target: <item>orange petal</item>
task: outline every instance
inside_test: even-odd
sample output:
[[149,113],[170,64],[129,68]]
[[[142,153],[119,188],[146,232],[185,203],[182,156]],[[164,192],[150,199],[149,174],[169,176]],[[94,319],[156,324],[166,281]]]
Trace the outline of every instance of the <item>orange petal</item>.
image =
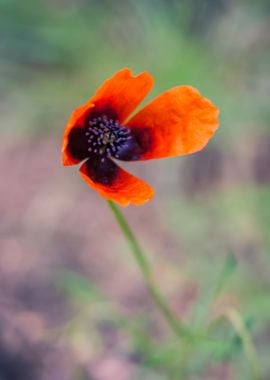
[[130,203],[136,205],[143,204],[152,198],[154,194],[153,190],[147,183],[125,171],[108,158],[102,163],[100,160],[99,162],[89,159],[80,167],[80,173],[83,178],[88,184],[91,187],[97,191],[103,198],[114,201],[125,207]]
[[117,116],[119,121],[122,122],[130,115],[146,96],[153,86],[153,79],[149,73],[145,72],[141,73],[136,76],[132,76],[131,70],[127,68],[123,68],[102,84],[91,99],[91,101],[95,106],[98,112],[105,110],[112,110]]
[[139,142],[147,148],[145,153],[139,159],[150,159],[189,154],[201,150],[207,143],[218,127],[218,117],[219,111],[216,106],[211,103],[211,101],[201,96],[198,90],[190,86],[178,86],[167,91],[156,98],[145,107],[130,120],[126,125],[132,128],[140,141]]

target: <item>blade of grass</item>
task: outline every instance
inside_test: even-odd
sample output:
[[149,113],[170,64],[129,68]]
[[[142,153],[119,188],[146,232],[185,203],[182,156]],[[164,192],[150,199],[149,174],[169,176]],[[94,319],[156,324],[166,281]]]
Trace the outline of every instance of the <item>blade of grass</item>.
[[227,319],[234,329],[237,334],[241,340],[244,352],[251,369],[252,379],[255,380],[262,380],[257,356],[256,351],[254,346],[249,332],[240,314],[237,310],[232,308],[227,308],[223,313],[223,317]]
[[208,294],[204,296],[195,309],[194,314],[194,320],[195,320],[194,324],[197,328],[201,328],[205,322],[209,309],[216,298],[227,284],[232,275],[236,269],[237,263],[234,255],[231,251],[226,257],[224,262],[223,267],[217,279],[216,283]]

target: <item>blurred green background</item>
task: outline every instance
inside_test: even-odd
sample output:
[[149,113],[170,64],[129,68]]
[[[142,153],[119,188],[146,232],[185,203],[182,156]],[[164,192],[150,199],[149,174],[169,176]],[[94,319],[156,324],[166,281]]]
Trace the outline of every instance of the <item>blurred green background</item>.
[[[4,380],[70,380],[81,379],[105,380],[166,379],[241,380],[270,378],[270,169],[270,75],[270,3],[266,0],[119,0],[115,1],[81,0],[0,0],[1,149],[0,220],[0,378]],[[154,200],[142,207],[128,207],[123,211],[148,253],[159,287],[176,313],[196,331],[203,330],[228,308],[236,310],[247,333],[254,343],[260,373],[256,375],[239,334],[225,318],[217,322],[209,338],[188,344],[173,337],[149,297],[139,272],[105,202],[80,179],[76,168],[62,168],[61,163],[61,138],[67,120],[73,108],[84,102],[106,78],[122,67],[130,67],[135,73],[147,70],[155,77],[155,87],[148,99],[177,84],[192,84],[221,109],[220,128],[205,150],[195,155],[142,163],[128,163],[124,166],[154,186],[156,193]]]

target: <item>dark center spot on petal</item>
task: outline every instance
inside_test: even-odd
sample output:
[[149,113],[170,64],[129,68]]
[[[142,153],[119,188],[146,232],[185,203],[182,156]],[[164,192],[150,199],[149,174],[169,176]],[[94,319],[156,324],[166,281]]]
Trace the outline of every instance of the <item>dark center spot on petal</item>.
[[133,137],[137,144],[137,149],[140,155],[141,155],[151,150],[152,142],[153,144],[151,129],[147,128],[137,127],[138,128],[131,128],[131,133]]
[[112,185],[118,174],[118,168],[116,164],[111,160],[108,158],[101,159],[101,157],[95,156],[91,156],[91,157],[87,162],[87,172],[90,178],[95,182],[101,183],[102,184],[108,186]]
[[68,147],[69,151],[73,158],[80,160],[82,160],[88,157],[88,146],[87,141],[85,138],[85,132],[83,128],[79,127],[74,127],[71,131],[68,138]]

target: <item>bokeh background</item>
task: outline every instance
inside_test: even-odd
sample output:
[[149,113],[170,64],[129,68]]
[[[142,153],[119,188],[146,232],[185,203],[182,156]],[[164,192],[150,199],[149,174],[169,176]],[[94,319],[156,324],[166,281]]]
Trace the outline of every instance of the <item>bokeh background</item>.
[[[270,378],[270,163],[270,6],[268,0],[122,0],[112,1],[76,0],[0,0],[1,147],[0,152],[1,181],[0,187],[0,378],[4,380],[109,380],[166,379],[241,380]],[[255,347],[261,374],[256,378],[245,353],[241,339],[226,319],[220,320],[215,328],[213,341],[200,341],[190,350],[173,336],[147,294],[142,278],[106,203],[82,181],[75,168],[61,167],[61,139],[65,124],[73,108],[84,102],[104,79],[126,65],[136,73],[147,70],[155,77],[155,87],[148,99],[177,84],[192,84],[221,109],[220,129],[205,150],[194,155],[150,162],[127,164],[128,169],[153,185],[156,191],[155,199],[142,207],[128,207],[123,211],[148,254],[158,285],[175,312],[194,328],[206,325],[228,307],[237,311]]]

